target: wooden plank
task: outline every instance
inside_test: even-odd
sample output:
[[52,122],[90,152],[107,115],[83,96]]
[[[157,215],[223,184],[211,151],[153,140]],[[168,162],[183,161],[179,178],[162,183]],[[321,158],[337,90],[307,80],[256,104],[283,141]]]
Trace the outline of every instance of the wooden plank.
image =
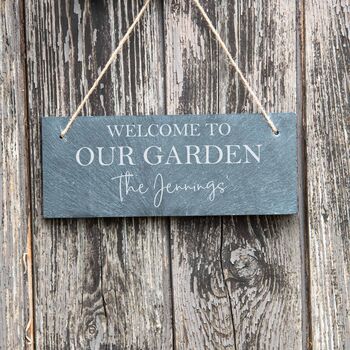
[[30,346],[26,340],[26,335],[30,340],[31,334],[25,330],[30,318],[28,291],[28,270],[23,263],[23,256],[27,250],[27,235],[30,224],[29,206],[30,202],[28,180],[28,142],[26,129],[27,121],[26,116],[25,69],[23,37],[24,31],[22,20],[23,12],[21,6],[21,1],[5,1],[0,2],[0,120],[1,130],[0,153],[1,160],[0,173],[0,192],[1,196],[0,215],[0,245],[1,249],[0,256],[0,349],[23,349]]
[[[222,261],[227,287],[230,292],[236,335],[237,349],[302,349],[302,285],[302,269],[299,222],[298,216],[265,217],[225,218],[223,224]],[[297,10],[295,1],[269,0],[248,2],[244,1],[229,2],[218,9],[220,29],[246,76],[268,111],[296,111],[296,72],[298,68],[296,60],[296,16]],[[241,82],[226,63],[224,57],[220,54],[220,112],[247,111],[256,110]]]
[[[298,216],[283,217],[252,217],[185,219],[171,221],[172,240],[175,335],[176,346],[180,349],[193,348],[237,348],[298,349],[302,348],[301,295],[301,261],[299,223]],[[274,111],[292,111],[296,109],[296,36],[296,9],[294,1],[271,0],[263,2],[223,1],[218,4],[209,0],[202,3],[237,59],[238,63],[269,110]],[[230,113],[255,110],[244,88],[227,64],[226,60],[211,37],[197,10],[185,2],[173,0],[165,9],[166,41],[166,59],[167,113]]]
[[[175,343],[176,349],[185,349],[234,348],[235,341],[229,297],[225,287],[220,259],[221,249],[221,217],[207,217],[205,218],[189,218],[171,219],[171,231],[173,290],[174,302]],[[167,109],[167,114],[183,114],[218,113],[218,85],[217,44],[210,36],[199,14],[189,1],[172,0],[164,7],[165,22]],[[213,1],[202,2],[212,17],[217,10]]]
[[[36,333],[38,348],[49,349],[77,348],[92,349],[106,348],[111,349],[153,349],[172,346],[171,304],[169,262],[169,232],[167,219],[53,220],[42,220],[42,210],[40,143],[40,131],[39,118],[43,115],[68,115],[80,101],[137,13],[142,5],[139,1],[39,1],[30,0],[26,4],[28,59],[29,106],[32,128],[33,185],[35,229],[34,249],[36,316]],[[84,114],[103,115],[164,113],[164,100],[161,23],[159,3],[154,1],[118,61],[107,74],[84,110]]]
[[310,242],[311,313],[312,323],[312,345],[314,349],[350,349],[350,199],[349,180],[350,176],[349,145],[350,106],[349,101],[350,87],[349,83],[350,55],[350,7],[347,1],[336,2],[307,0],[305,7],[306,53],[306,117],[307,130],[308,222]]

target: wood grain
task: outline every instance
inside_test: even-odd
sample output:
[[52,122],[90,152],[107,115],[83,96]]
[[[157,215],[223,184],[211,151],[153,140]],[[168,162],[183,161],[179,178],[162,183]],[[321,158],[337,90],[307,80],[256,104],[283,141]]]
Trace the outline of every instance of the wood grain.
[[[220,259],[221,239],[221,217],[208,217],[204,218],[171,218],[171,235],[175,333],[175,345],[177,349],[219,349],[235,347],[235,340],[229,296],[225,287]],[[167,114],[187,114],[218,113],[218,52],[217,43],[212,39],[199,14],[189,1],[171,0],[164,9],[166,73]],[[205,1],[203,4],[211,16],[215,15],[216,8],[213,1]]]
[[27,251],[27,234],[30,234],[30,220],[29,205],[30,201],[28,181],[28,151],[26,107],[25,65],[24,56],[24,30],[22,20],[23,12],[21,6],[21,1],[6,1],[0,1],[0,122],[1,130],[0,153],[1,162],[0,169],[0,193],[1,197],[0,216],[0,349],[21,349],[30,348],[26,336],[30,339],[30,333],[25,330],[30,318],[28,288],[28,271],[23,262],[23,256]]
[[349,97],[350,91],[349,78],[350,60],[350,5],[348,1],[321,1],[307,0],[305,8],[306,42],[306,97],[307,101],[306,118],[307,132],[308,190],[310,257],[312,342],[313,349],[350,349],[350,181],[350,151],[349,147],[350,113]]
[[[222,263],[227,287],[230,292],[238,349],[299,349],[303,347],[302,324],[302,285],[301,234],[298,216],[236,217],[223,219],[222,246]],[[269,0],[249,2],[244,1],[230,2],[218,8],[218,21],[221,32],[254,89],[268,111],[296,111],[296,73],[298,69],[295,52],[297,47],[296,36],[297,29],[296,18],[296,1]],[[219,78],[220,93],[219,112],[224,113],[256,110],[243,85],[229,66],[221,53],[219,67],[220,71]]]
[[[33,175],[34,251],[37,347],[41,349],[154,349],[172,347],[172,335],[169,260],[169,227],[166,219],[54,220],[43,220],[41,210],[40,115],[67,115],[73,111],[84,95],[142,5],[139,1],[62,1],[46,0],[38,2],[29,0],[26,4],[28,64],[29,108],[31,119],[32,165]],[[164,101],[162,49],[159,3],[153,2],[151,11],[147,13],[118,60],[107,74],[86,106],[84,114],[92,115],[147,114],[164,113]]]
[[[172,242],[175,334],[176,346],[181,349],[212,348],[236,348],[297,349],[302,348],[301,270],[300,233],[298,216],[278,217],[201,218],[171,219]],[[212,1],[203,1],[204,6],[237,59],[238,63],[269,110],[280,111],[292,111],[296,109],[296,11],[295,2],[271,0],[263,2],[223,1],[218,4]],[[167,113],[219,113],[249,112],[255,110],[244,88],[230,68],[195,8],[183,2],[173,0],[165,9]]]
[[[27,136],[30,131],[37,349],[346,349],[350,347],[349,296],[350,256],[349,193],[349,6],[347,2],[305,0],[305,78],[301,76],[296,58],[296,3],[293,0],[201,1],[268,111],[292,111],[296,109],[297,75],[305,79],[311,325],[302,325],[302,316],[307,323],[305,301],[302,308],[302,217],[206,217],[206,218],[151,219],[43,220],[41,215],[40,115],[67,115],[74,110],[141,6],[143,1],[84,0],[2,1],[0,4],[0,62],[1,168],[0,194],[0,349],[27,348],[25,327],[30,316],[27,273],[21,260],[27,250],[27,234],[31,237]],[[112,67],[85,108],[84,114],[231,113],[257,111],[197,11],[187,0],[154,1],[120,58]],[[26,32],[28,76],[25,76],[24,28]],[[26,87],[29,97],[30,130],[27,127]],[[310,327],[310,345],[302,331]],[[25,28],[23,26],[23,4],[25,3]]]

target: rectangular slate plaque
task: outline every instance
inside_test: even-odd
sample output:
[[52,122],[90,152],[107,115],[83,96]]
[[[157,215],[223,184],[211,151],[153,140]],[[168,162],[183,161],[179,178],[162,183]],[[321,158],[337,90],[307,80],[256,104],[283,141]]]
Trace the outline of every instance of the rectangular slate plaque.
[[43,213],[46,218],[163,216],[292,214],[297,212],[296,116],[292,113],[272,114],[271,118],[279,130],[279,135],[274,134],[260,114],[223,115],[79,117],[63,140],[58,137],[69,119],[61,117],[42,117],[43,202]]

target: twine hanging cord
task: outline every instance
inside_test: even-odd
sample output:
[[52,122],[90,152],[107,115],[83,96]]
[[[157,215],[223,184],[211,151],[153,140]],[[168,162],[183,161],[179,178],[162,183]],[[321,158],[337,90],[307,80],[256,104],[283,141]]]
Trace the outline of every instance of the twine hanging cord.
[[[61,139],[65,136],[83,108],[87,101],[110,66],[116,58],[131,35],[135,27],[140,20],[152,0],[146,0],[143,6],[131,25],[121,40],[92,86],[69,120],[66,126],[60,135]],[[280,133],[258,98],[254,92],[246,78],[244,77],[243,73],[236,63],[223,40],[198,0],[192,0],[195,4],[205,20],[216,39],[226,55],[229,61],[239,75],[239,77],[262,113],[267,123],[270,127],[276,136]]]

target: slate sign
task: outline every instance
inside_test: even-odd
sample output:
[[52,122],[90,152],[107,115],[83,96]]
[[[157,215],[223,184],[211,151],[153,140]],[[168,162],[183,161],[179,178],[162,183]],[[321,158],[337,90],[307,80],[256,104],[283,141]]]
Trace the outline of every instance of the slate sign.
[[279,136],[273,133],[260,114],[224,115],[79,117],[63,140],[58,137],[69,119],[62,117],[42,117],[43,202],[43,213],[46,218],[166,216],[180,216],[290,214],[297,213],[296,115],[292,113],[272,114],[271,118],[280,131]]

